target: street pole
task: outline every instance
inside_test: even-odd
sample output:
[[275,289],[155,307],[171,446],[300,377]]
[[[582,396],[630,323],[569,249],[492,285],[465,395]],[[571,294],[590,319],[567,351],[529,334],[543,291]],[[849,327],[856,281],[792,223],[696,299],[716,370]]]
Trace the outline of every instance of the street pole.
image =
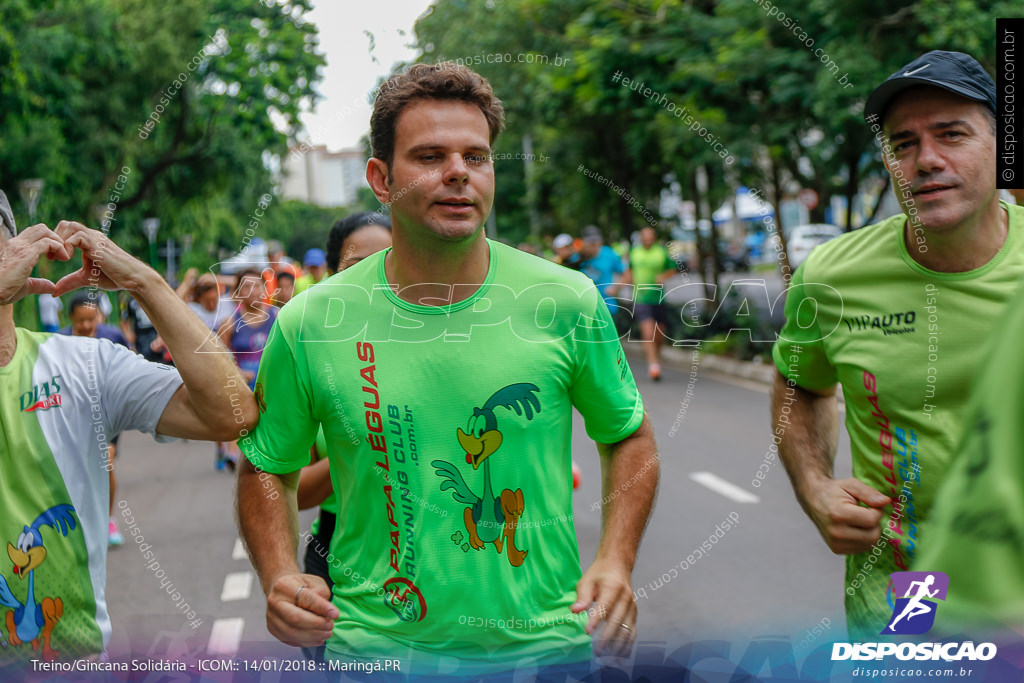
[[142,225],[149,243],[149,261],[152,268],[158,269],[158,257],[156,243],[156,238],[157,232],[160,226],[160,219],[153,217],[143,219]]
[[[18,184],[19,189],[19,193],[28,210],[30,221],[30,225],[34,225],[36,218],[36,211],[41,193],[45,185],[44,179],[34,178],[32,179],[25,179]],[[35,311],[40,329],[42,324],[42,310],[38,295],[36,299]],[[32,271],[32,277],[37,277],[39,268],[37,264]]]

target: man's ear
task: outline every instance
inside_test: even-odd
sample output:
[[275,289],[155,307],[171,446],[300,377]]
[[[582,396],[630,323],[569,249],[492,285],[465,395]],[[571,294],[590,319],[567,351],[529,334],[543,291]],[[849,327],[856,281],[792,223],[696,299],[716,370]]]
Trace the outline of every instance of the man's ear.
[[380,159],[372,157],[368,160],[366,171],[366,179],[370,187],[379,201],[384,204],[390,204],[389,169],[387,163]]

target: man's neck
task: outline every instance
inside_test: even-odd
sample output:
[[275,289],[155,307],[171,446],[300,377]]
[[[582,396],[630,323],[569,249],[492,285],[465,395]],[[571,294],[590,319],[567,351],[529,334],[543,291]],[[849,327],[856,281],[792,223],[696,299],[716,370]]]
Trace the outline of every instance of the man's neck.
[[477,291],[487,277],[491,251],[482,233],[463,243],[446,243],[438,241],[425,244],[414,244],[404,239],[396,229],[392,248],[385,260],[385,274],[389,284],[398,288],[398,296],[404,300],[417,305],[442,306],[457,303],[470,297]]
[[918,240],[919,231],[915,231],[914,223],[908,220],[904,232],[904,240],[911,257],[924,267],[937,272],[953,273],[970,271],[985,265],[1000,251],[1008,236],[1008,214],[997,201],[982,214],[965,222],[963,226],[945,234],[927,234],[923,243]]
[[0,367],[6,367],[12,360],[17,348],[16,329],[13,320],[12,306],[0,306]]

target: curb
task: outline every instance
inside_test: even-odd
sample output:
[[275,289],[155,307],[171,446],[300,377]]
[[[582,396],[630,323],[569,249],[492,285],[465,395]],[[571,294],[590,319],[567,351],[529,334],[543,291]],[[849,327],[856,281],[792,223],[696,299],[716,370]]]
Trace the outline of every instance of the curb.
[[[698,367],[704,369],[728,375],[734,377],[754,381],[770,386],[774,381],[775,365],[758,362],[743,361],[736,359],[709,353],[701,353],[698,360]],[[681,347],[663,346],[661,354],[662,362],[676,369],[689,371],[693,363],[694,352]],[[631,354],[643,359],[643,351],[638,348]]]

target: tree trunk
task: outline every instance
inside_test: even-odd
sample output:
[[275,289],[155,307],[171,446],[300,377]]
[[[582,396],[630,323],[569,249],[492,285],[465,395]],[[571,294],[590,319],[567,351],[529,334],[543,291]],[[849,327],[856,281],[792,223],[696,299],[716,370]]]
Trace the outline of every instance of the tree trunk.
[[775,214],[776,233],[781,247],[779,261],[780,272],[783,277],[784,287],[788,288],[790,279],[792,272],[788,256],[788,243],[785,233],[781,213],[781,202],[783,193],[781,185],[780,170],[776,159],[772,157],[771,162],[772,196],[771,201]]
[[848,173],[848,177],[845,190],[845,194],[847,205],[847,211],[846,224],[844,228],[845,233],[853,230],[853,202],[858,190],[859,183],[858,172],[858,167],[859,155],[851,154],[847,161]]
[[871,214],[864,225],[869,225],[874,222],[881,208],[889,188],[890,180],[889,176],[887,174],[883,179],[883,185]]

